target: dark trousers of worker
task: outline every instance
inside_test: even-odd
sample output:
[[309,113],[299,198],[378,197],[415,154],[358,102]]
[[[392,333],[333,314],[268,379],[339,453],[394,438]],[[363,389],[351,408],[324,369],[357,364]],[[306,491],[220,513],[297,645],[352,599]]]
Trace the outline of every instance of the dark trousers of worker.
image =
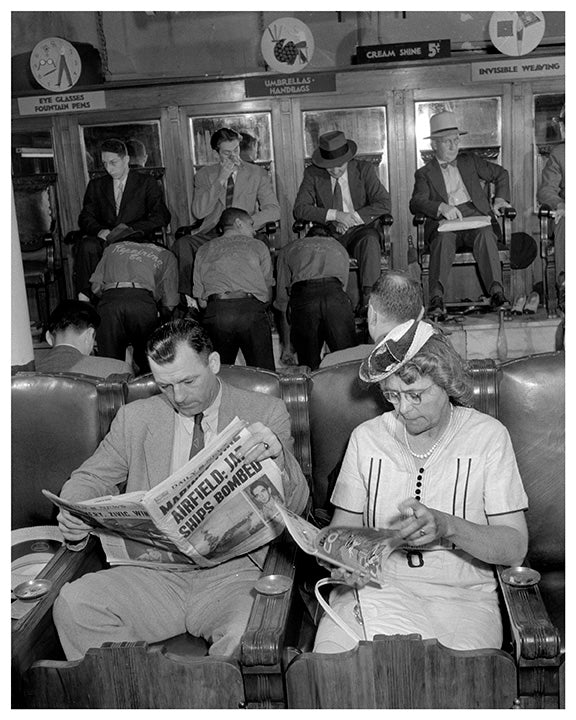
[[[479,274],[486,293],[490,293],[493,283],[502,284],[502,273],[497,244],[497,237],[491,225],[480,228],[456,232],[434,232],[429,241],[430,252],[429,279],[430,297],[443,294],[452,268],[457,251],[471,251],[477,264]],[[482,214],[470,203],[458,207],[464,217]]]
[[85,294],[89,298],[93,299],[90,282],[90,278],[102,256],[107,243],[99,237],[95,236],[85,236],[78,239],[74,247],[74,271],[76,292]]
[[362,225],[349,229],[345,234],[335,235],[336,239],[347,249],[349,256],[356,259],[358,267],[358,279],[360,292],[364,292],[364,288],[371,288],[381,274],[381,257],[380,236],[376,229]]
[[133,349],[133,359],[138,368],[138,374],[143,374],[149,372],[149,364],[145,351],[147,340],[159,323],[157,305],[150,291],[136,288],[118,288],[108,290],[104,292],[98,306],[101,322],[96,332],[96,339],[99,355],[124,360],[127,348],[130,344]]
[[339,280],[335,278],[324,278],[293,283],[291,288],[289,305],[290,321],[290,338],[296,352],[299,364],[308,366],[313,370],[320,366],[322,348],[325,342],[332,352],[357,345],[353,311],[350,298],[344,291]]
[[237,299],[209,299],[202,323],[211,338],[215,350],[219,353],[221,361],[225,364],[234,364],[239,349],[241,350],[247,365],[271,370],[275,370],[270,318],[266,310],[266,304],[254,298],[241,298]]

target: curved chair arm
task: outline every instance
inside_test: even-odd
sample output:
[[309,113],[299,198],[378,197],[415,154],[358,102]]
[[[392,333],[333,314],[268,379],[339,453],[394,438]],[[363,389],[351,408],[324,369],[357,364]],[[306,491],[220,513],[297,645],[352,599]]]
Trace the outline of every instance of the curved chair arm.
[[183,236],[190,234],[194,230],[198,229],[202,223],[202,220],[197,220],[193,223],[188,225],[178,227],[174,236],[176,240]]
[[555,214],[551,207],[546,204],[542,204],[539,208],[538,215],[540,227],[540,238],[541,242],[540,251],[540,255],[542,259],[546,260],[552,253],[554,246],[553,228],[552,221],[554,220]]
[[289,618],[297,588],[295,581],[295,563],[297,551],[296,546],[286,531],[278,541],[271,545],[263,569],[263,575],[281,575],[289,581],[288,591],[274,595],[256,594],[247,628],[241,640],[241,669],[244,680],[247,707],[285,707],[285,703],[282,670],[282,660],[285,642],[289,629]]
[[390,214],[386,213],[379,216],[376,221],[380,236],[381,253],[383,256],[390,257],[391,251],[391,234],[390,229],[394,222],[394,217]]
[[425,250],[424,235],[424,227],[426,219],[426,215],[422,213],[419,213],[413,216],[413,224],[416,228],[417,246],[418,258],[420,259]]
[[531,661],[545,659],[559,659],[561,651],[561,638],[557,629],[551,622],[545,607],[538,585],[513,587],[502,580],[502,573],[506,568],[498,565],[497,570],[498,579],[506,607],[508,612],[516,659],[518,661]]

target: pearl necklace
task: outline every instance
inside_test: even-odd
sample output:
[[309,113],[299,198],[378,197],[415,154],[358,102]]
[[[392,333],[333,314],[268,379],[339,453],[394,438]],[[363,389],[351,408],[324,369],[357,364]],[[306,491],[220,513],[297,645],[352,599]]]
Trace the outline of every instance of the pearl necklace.
[[408,449],[413,456],[419,459],[425,459],[432,455],[434,451],[438,446],[445,436],[451,424],[453,415],[453,407],[450,403],[450,417],[445,429],[435,443],[424,453],[417,453],[413,451],[408,440],[408,434],[406,429],[406,425],[404,425],[404,433],[405,443]]

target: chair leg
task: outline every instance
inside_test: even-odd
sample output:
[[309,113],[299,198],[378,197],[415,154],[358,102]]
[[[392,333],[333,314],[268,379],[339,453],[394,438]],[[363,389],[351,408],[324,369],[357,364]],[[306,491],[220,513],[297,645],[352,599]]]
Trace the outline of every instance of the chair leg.
[[511,293],[511,269],[509,261],[503,261],[502,264],[502,283],[505,297],[510,300],[512,300]]

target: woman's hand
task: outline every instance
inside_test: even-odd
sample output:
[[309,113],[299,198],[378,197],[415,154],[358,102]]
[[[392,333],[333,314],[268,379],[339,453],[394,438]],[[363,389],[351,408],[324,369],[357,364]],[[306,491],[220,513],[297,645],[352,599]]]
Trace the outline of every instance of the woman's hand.
[[398,529],[401,536],[408,544],[415,546],[422,546],[436,541],[445,536],[447,532],[445,524],[445,514],[430,508],[429,508],[414,498],[409,498],[399,503],[398,508],[405,517],[401,522]]
[[330,575],[333,580],[341,581],[354,588],[359,589],[365,586],[370,580],[370,575],[368,571],[350,571],[327,563],[317,558],[318,564],[330,571]]

